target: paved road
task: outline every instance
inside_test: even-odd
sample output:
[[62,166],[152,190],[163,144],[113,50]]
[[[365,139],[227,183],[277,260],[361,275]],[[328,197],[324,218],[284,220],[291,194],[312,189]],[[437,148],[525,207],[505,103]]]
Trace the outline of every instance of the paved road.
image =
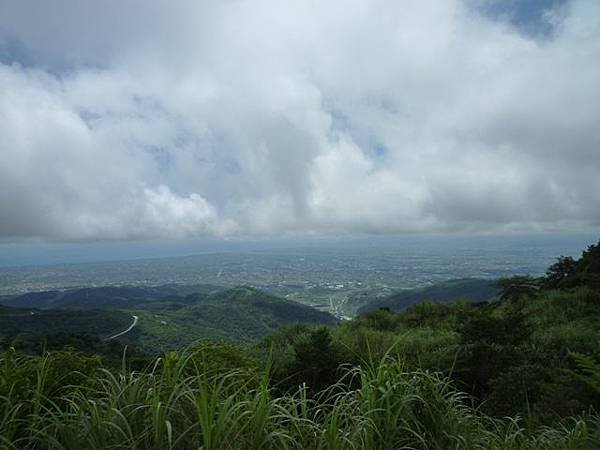
[[130,331],[137,325],[138,321],[138,316],[134,315],[133,316],[133,322],[127,329],[108,338],[107,339],[107,340],[111,340],[121,336],[129,332]]

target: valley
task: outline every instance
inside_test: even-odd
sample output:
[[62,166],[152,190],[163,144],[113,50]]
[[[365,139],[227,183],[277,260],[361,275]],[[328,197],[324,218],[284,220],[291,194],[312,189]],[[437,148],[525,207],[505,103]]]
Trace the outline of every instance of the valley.
[[[302,303],[332,314],[341,319],[353,317],[362,306],[370,301],[381,300],[401,291],[428,287],[446,281],[465,278],[492,279],[515,275],[541,276],[557,255],[576,255],[589,237],[580,235],[558,237],[550,236],[444,237],[376,238],[317,242],[309,245],[304,243],[260,250],[244,248],[233,250],[175,257],[73,264],[9,267],[0,269],[0,295],[15,295],[36,292],[112,286],[116,288],[138,288],[148,292],[153,289],[161,290],[160,295],[181,295],[239,286],[250,286],[275,296]],[[155,294],[131,293],[134,297]]]

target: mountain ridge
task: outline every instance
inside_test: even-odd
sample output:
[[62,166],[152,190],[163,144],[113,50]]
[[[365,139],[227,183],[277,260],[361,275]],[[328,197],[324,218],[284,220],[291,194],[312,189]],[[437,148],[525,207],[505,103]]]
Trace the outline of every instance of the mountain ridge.
[[436,303],[447,303],[459,300],[474,302],[486,301],[494,297],[500,293],[501,288],[497,286],[495,280],[478,278],[459,278],[435,284],[431,286],[403,291],[398,292],[385,298],[372,301],[362,306],[358,310],[358,315],[363,314],[373,310],[384,308],[388,308],[393,311],[398,311],[422,302],[428,301]]

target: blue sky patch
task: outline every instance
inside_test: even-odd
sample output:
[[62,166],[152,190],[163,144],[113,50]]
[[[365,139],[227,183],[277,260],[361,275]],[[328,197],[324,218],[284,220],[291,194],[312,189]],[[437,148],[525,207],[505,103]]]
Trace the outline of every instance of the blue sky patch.
[[487,17],[497,20],[503,20],[508,22],[523,34],[535,38],[550,38],[555,33],[557,25],[555,19],[557,16],[550,13],[559,11],[568,5],[568,0],[468,0],[470,5],[480,13]]

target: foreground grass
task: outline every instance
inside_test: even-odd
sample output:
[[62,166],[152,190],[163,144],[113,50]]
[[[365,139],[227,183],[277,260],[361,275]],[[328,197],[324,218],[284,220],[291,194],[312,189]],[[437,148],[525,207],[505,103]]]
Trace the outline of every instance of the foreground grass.
[[469,398],[452,388],[446,377],[424,371],[406,371],[398,360],[389,359],[346,370],[340,382],[315,396],[303,385],[290,394],[276,395],[270,386],[269,369],[258,369],[226,345],[212,344],[164,355],[145,371],[109,370],[102,367],[98,359],[70,352],[56,352],[41,357],[21,356],[9,351],[0,358],[0,449],[205,449],[252,449],[578,449],[597,448],[600,442],[600,419],[593,415],[583,418],[573,418],[554,428],[529,429],[526,422],[519,419],[491,419],[469,405]]

